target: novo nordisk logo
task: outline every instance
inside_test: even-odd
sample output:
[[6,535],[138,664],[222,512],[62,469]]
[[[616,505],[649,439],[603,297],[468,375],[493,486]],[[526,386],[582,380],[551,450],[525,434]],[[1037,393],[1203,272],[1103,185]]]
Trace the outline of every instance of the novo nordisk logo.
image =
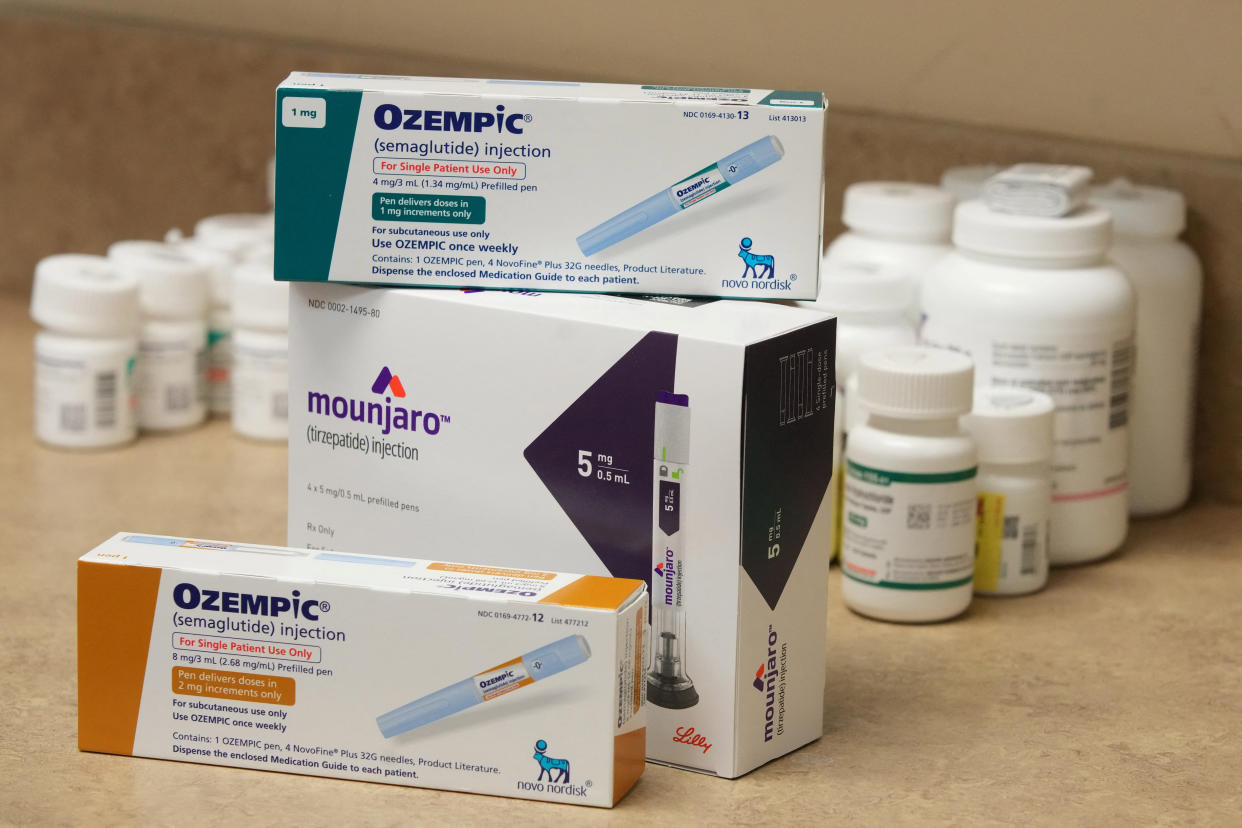
[[393,431],[422,432],[430,436],[438,434],[443,426],[451,422],[450,415],[392,404],[393,398],[404,399],[407,393],[399,377],[384,365],[371,385],[372,394],[383,396],[383,403],[308,390],[308,413],[315,415],[380,426],[382,435],[387,435]]

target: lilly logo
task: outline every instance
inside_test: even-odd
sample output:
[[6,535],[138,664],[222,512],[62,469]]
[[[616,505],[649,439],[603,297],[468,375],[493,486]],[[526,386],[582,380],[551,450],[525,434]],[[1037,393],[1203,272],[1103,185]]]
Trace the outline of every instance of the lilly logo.
[[398,376],[392,373],[387,366],[383,366],[372,386],[371,392],[382,395],[391,392],[393,397],[404,398],[406,395],[404,388]]
[[762,692],[764,688],[764,681],[766,664],[762,663],[761,664],[756,672],[756,677],[753,684],[756,689]]

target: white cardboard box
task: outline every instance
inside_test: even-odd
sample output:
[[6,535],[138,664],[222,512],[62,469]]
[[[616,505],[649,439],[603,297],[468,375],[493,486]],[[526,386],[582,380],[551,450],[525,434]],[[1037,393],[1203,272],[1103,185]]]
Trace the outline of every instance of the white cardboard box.
[[[393,289],[299,284],[291,296],[289,539],[290,545],[402,555],[428,548],[479,565],[558,569],[658,581],[657,597],[682,595],[687,626],[683,666],[696,687],[698,703],[678,710],[649,705],[648,758],[732,778],[820,737],[822,727],[829,522],[824,496],[830,476],[833,425],[835,320],[818,313],[769,303],[710,300],[659,300],[593,295]],[[656,406],[662,392],[688,396],[688,461],[679,485],[677,542],[685,553],[671,580],[657,521]]]
[[120,533],[83,557],[78,564],[79,747],[83,750],[610,807],[631,788],[643,770],[644,713],[642,671],[647,592],[639,581],[543,572]]
[[668,294],[779,299],[815,299],[823,223],[824,98],[821,92],[346,75],[295,72],[276,93],[276,274],[278,279],[403,285]]

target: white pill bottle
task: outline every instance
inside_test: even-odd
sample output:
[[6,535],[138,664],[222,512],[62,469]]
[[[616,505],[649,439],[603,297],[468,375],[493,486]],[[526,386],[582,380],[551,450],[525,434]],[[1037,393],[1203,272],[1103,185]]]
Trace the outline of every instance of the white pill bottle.
[[1025,595],[1042,589],[1048,580],[1048,547],[1052,492],[1050,461],[1052,457],[1054,401],[1045,394],[1020,388],[976,388],[972,413],[962,418],[962,426],[975,442],[979,463],[974,591],[979,595]]
[[1112,213],[1115,233],[1108,257],[1126,273],[1137,295],[1136,360],[1131,418],[1130,487],[1130,513],[1137,516],[1153,516],[1173,512],[1185,505],[1191,491],[1195,383],[1202,298],[1202,269],[1191,247],[1177,239],[1186,225],[1186,204],[1181,193],[1163,188],[1136,186],[1120,178],[1105,186],[1093,188],[1089,200]]
[[274,280],[270,259],[245,261],[234,268],[232,289],[234,330],[232,383],[233,387],[232,423],[234,431],[244,437],[259,440],[288,440],[289,287],[287,282]]
[[927,271],[949,252],[954,200],[949,193],[935,186],[903,182],[861,182],[848,186],[844,196],[842,220],[849,230],[830,242],[824,257],[825,264],[850,261],[883,262],[904,270],[913,285],[908,313],[913,321],[918,322],[920,285]]
[[209,277],[209,305],[207,317],[207,353],[206,374],[208,406],[210,414],[226,415],[231,411],[232,323],[230,294],[233,268],[236,261],[235,257],[221,249],[210,247],[192,238],[176,243],[176,249],[207,268]]
[[1105,557],[1123,545],[1128,527],[1127,484],[1129,417],[1135,310],[1134,293],[1124,273],[1105,259],[1111,239],[1111,219],[1104,209],[1089,206],[1057,219],[992,212],[982,201],[959,204],[954,223],[955,251],[934,268],[924,285],[921,341],[926,345],[965,352],[975,360],[976,380],[982,386],[1021,387],[1046,393],[1055,400],[1053,475],[1054,489],[1049,553],[1052,565],[1085,563]]
[[136,437],[134,382],[140,320],[137,282],[114,268],[105,258],[91,255],[66,254],[47,257],[37,264],[31,302],[31,317],[43,328],[35,337],[35,434],[43,444],[64,448],[103,448],[128,443]]
[[142,430],[167,431],[186,429],[202,423],[207,415],[206,362],[207,330],[206,319],[209,297],[209,277],[207,268],[166,243],[150,241],[121,241],[109,246],[108,257],[120,270],[137,279],[142,316],[137,371],[138,425]]
[[866,352],[861,358],[858,373],[858,392],[868,420],[851,431],[847,444],[841,565],[843,601],[854,611],[873,618],[903,622],[931,622],[949,619],[967,610],[973,593],[977,462],[973,441],[961,431],[958,418],[972,407],[973,375],[971,360],[962,354],[926,348],[908,347]]

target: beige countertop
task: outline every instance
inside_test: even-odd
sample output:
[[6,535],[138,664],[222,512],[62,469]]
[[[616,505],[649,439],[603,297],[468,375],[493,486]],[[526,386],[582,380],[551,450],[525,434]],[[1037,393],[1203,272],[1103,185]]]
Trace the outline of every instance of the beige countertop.
[[733,782],[651,765],[632,793],[612,811],[193,764],[82,753],[76,751],[75,559],[119,529],[281,544],[285,540],[286,449],[241,440],[220,420],[187,434],[148,437],[115,452],[70,453],[37,446],[31,428],[31,336],[24,300],[0,297],[0,387],[7,389],[0,415],[0,630],[0,696],[6,705],[0,736],[0,824],[119,824],[336,825],[440,822],[697,824],[838,822],[924,825],[970,822],[1124,824],[1152,821],[1239,824],[1242,811],[1242,509],[1203,503],[1173,518],[1137,523],[1125,551],[1106,563],[1055,572],[1045,592],[1029,598],[978,600],[964,618],[940,626],[897,626],[856,618],[841,605],[839,572],[831,574],[825,735],[821,740]]

